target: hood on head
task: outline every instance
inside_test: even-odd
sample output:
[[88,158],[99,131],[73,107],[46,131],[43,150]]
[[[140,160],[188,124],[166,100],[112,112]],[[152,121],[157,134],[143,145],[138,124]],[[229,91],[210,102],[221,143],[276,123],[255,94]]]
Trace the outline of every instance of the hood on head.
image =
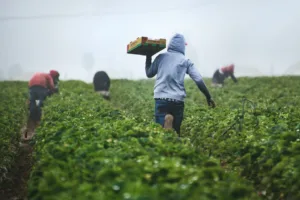
[[172,37],[168,46],[168,51],[174,51],[179,52],[185,55],[185,48],[186,44],[184,36],[182,34],[178,34],[178,33],[176,34]]

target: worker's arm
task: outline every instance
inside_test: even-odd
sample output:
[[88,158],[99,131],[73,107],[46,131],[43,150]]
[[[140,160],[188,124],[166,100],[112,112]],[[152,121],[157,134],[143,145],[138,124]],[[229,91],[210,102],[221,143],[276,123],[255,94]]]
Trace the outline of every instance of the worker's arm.
[[213,78],[217,78],[219,73],[219,69],[218,69],[214,72],[213,77]]
[[46,75],[47,85],[51,91],[54,91],[55,89],[54,83],[52,77],[50,75]]
[[187,60],[188,64],[187,72],[194,82],[195,82],[199,89],[205,96],[209,105],[213,104],[212,106],[214,107],[215,105],[207,88],[203,80],[201,75],[195,67],[193,63],[189,60]]
[[146,59],[145,69],[147,77],[150,78],[154,77],[157,73],[158,69],[158,61],[160,57],[160,55],[158,55],[155,59],[153,63],[152,62],[152,56],[148,55],[147,54]]
[[59,91],[59,79],[60,78],[56,77],[53,79],[54,87],[55,88],[53,92],[56,93],[60,92]]
[[236,83],[238,82],[235,76],[234,77],[234,73],[231,73],[230,75],[233,81]]
[[216,70],[213,75],[212,80],[213,83],[218,83],[219,81],[219,70]]

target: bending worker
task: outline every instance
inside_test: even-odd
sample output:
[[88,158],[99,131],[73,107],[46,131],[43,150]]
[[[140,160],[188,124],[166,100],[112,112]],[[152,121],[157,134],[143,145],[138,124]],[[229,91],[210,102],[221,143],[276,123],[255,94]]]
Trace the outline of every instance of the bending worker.
[[26,130],[25,135],[25,140],[33,137],[35,128],[39,125],[41,119],[42,113],[42,108],[44,101],[49,94],[50,89],[51,93],[55,92],[55,88],[53,80],[55,78],[55,74],[53,73],[48,74],[46,73],[40,73],[38,72],[33,75],[29,82],[29,107],[30,113],[28,118]]
[[93,80],[94,90],[101,95],[106,99],[109,100],[110,98],[109,90],[110,88],[110,79],[106,72],[104,71],[97,71],[99,72],[95,73]]
[[235,83],[237,83],[237,80],[235,76],[234,75],[234,64],[230,64],[232,65],[226,66],[216,70],[213,76],[212,81],[212,85],[215,86],[223,87],[224,85],[224,80],[230,76]]

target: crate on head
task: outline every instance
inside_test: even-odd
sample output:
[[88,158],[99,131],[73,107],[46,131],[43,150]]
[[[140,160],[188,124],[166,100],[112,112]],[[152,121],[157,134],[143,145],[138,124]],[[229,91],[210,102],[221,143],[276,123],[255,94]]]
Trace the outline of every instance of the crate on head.
[[166,39],[151,39],[147,37],[138,37],[137,39],[131,42],[127,45],[127,52],[128,54],[147,55],[151,55],[151,56],[166,48]]

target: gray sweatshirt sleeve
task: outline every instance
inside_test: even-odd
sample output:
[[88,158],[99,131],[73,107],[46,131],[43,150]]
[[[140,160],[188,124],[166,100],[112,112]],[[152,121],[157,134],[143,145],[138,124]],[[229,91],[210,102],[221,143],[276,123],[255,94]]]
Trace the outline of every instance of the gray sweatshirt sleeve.
[[196,84],[201,92],[205,95],[207,99],[211,99],[211,96],[203,80],[201,75],[198,71],[197,68],[195,68],[194,64],[189,60],[187,60],[187,66],[188,64],[187,73]]
[[159,56],[156,57],[153,63],[152,62],[152,56],[146,56],[145,70],[146,72],[147,77],[150,78],[154,77],[157,73],[158,69],[158,63],[157,65],[159,57]]

